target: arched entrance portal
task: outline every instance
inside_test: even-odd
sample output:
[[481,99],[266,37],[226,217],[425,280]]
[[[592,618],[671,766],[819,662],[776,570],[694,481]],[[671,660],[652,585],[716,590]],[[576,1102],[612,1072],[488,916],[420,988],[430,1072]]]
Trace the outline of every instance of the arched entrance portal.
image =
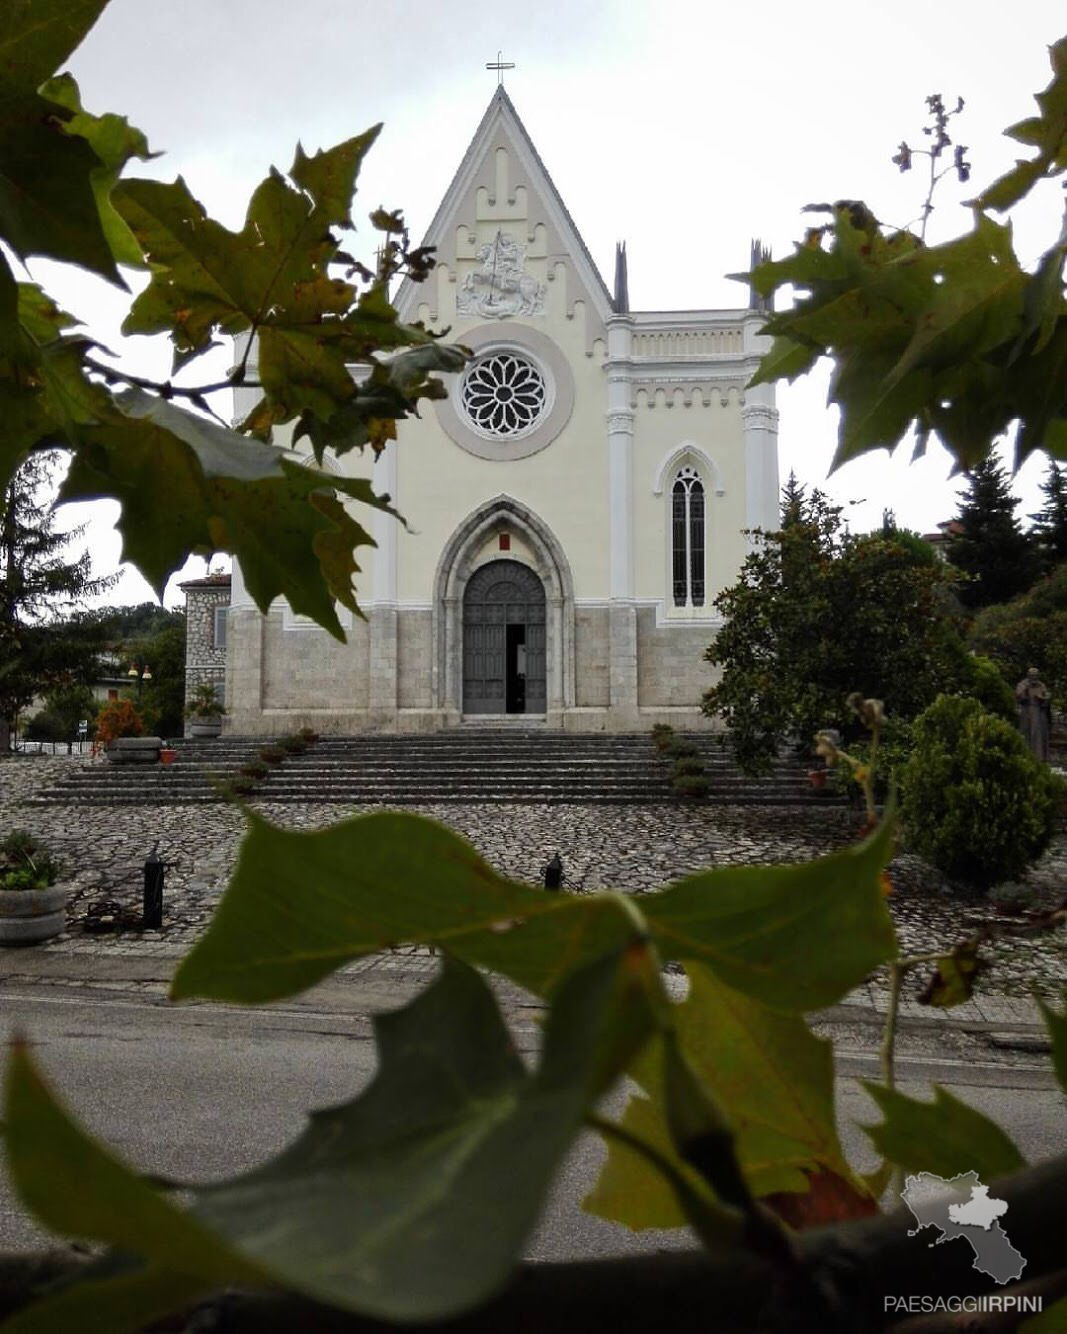
[[468,580],[463,595],[463,712],[469,714],[542,714],[546,712],[545,591],[540,577],[525,565],[513,560],[496,560],[477,569]]

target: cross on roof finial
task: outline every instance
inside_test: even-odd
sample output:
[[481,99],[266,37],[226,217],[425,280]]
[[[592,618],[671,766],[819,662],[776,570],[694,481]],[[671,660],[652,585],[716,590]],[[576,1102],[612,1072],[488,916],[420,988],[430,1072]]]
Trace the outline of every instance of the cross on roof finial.
[[503,87],[503,71],[515,68],[515,62],[503,62],[501,58],[502,53],[498,49],[496,62],[490,62],[486,64],[487,70],[495,70],[498,74],[498,87]]

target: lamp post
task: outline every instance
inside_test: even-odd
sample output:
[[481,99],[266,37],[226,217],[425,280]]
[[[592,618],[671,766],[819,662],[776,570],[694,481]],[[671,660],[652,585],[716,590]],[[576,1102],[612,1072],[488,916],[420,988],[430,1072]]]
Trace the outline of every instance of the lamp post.
[[149,665],[145,662],[139,662],[135,661],[130,667],[127,673],[127,677],[135,679],[137,687],[137,697],[140,698],[143,684],[146,681],[151,681],[152,675]]

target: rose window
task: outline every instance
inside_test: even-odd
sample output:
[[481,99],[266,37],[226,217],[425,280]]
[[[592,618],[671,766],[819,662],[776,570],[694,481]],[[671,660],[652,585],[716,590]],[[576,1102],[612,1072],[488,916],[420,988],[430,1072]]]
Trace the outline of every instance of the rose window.
[[514,352],[500,350],[480,360],[466,373],[461,392],[462,406],[470,422],[480,433],[494,437],[515,437],[524,434],[533,428],[544,414],[548,403],[548,392],[544,375],[530,360]]

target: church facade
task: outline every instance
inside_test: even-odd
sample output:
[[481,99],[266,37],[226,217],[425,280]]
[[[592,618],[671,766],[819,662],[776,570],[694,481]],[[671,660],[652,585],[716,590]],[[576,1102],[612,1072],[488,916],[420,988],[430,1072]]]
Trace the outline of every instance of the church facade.
[[[496,91],[428,232],[439,262],[426,284],[401,286],[396,302],[403,320],[422,319],[473,351],[472,362],[418,421],[404,422],[379,459],[350,454],[334,466],[370,476],[406,518],[408,529],[374,512],[375,549],[364,559],[356,593],[367,620],[347,617],[345,645],[280,603],[263,616],[253,605],[235,565],[224,636],[227,732],[273,734],[304,726],[332,732],[415,731],[497,720],[567,730],[636,730],[660,721],[697,726],[701,695],[714,678],[702,655],[717,630],[714,595],[733,582],[748,548],[745,529],[778,526],[777,415],[772,387],[744,388],[766,346],[759,308],[646,312],[629,308],[625,249],[617,252],[614,291],[608,290],[503,87]],[[237,415],[250,407],[256,392],[239,390]]]

